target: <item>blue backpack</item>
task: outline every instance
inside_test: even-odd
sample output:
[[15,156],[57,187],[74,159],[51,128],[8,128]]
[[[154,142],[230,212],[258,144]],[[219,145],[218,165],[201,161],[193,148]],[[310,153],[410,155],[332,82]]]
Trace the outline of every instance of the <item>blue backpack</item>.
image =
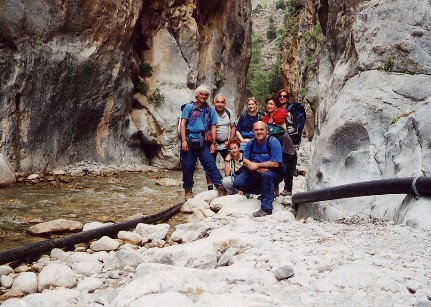
[[296,102],[289,102],[287,108],[289,114],[286,120],[287,130],[292,140],[295,145],[300,144],[302,132],[304,128],[306,120],[306,113],[303,104]]

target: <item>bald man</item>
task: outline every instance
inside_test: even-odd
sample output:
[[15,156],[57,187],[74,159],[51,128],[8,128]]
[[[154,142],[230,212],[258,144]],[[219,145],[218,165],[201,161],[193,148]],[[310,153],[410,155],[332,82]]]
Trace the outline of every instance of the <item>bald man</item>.
[[257,121],[253,126],[253,132],[254,138],[247,143],[244,150],[243,159],[243,166],[238,175],[235,177],[233,186],[236,190],[254,194],[261,194],[261,209],[253,214],[254,218],[272,214],[274,195],[274,189],[280,175],[278,170],[279,165],[282,161],[282,148],[279,141],[273,137],[269,137],[267,125],[262,121]]

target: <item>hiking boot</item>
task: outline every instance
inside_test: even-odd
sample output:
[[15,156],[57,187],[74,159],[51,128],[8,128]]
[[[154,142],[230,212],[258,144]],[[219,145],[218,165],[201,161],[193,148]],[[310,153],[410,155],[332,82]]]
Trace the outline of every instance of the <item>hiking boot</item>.
[[208,190],[213,190],[214,188],[213,184],[209,184],[207,187]]
[[217,189],[218,193],[218,195],[219,197],[224,196],[228,195],[227,194],[227,192],[223,185],[219,185]]
[[252,216],[255,217],[261,217],[272,214],[270,213],[269,213],[261,209],[260,210],[253,213]]
[[286,196],[291,196],[292,194],[292,192],[287,190],[283,190],[281,194],[279,195]]
[[186,202],[189,199],[194,197],[193,193],[191,189],[185,189],[185,191],[184,198]]

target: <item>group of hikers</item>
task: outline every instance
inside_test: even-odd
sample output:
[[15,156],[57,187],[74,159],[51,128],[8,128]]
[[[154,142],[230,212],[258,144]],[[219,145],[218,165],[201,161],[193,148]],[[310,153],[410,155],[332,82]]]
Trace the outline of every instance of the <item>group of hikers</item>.
[[[266,109],[264,113],[258,109],[258,103],[254,97],[246,100],[246,111],[236,120],[233,112],[226,107],[226,97],[221,94],[216,95],[211,107],[207,102],[211,90],[205,85],[201,85],[195,89],[195,100],[182,106],[179,126],[181,146],[180,154],[183,176],[184,199],[187,200],[193,197],[194,173],[198,158],[204,170],[209,190],[216,188],[219,196],[238,194],[248,196],[252,194],[260,195],[261,209],[252,215],[256,217],[272,214],[273,203],[274,199],[279,193],[279,184],[284,180],[284,190],[279,194],[285,196],[292,194],[293,177],[296,170],[297,158],[296,150],[301,140],[301,135],[305,122],[305,110],[301,104],[288,102],[289,92],[285,89],[280,89],[275,96],[267,96],[265,100]],[[223,179],[217,166],[216,159],[219,153],[225,162]]]

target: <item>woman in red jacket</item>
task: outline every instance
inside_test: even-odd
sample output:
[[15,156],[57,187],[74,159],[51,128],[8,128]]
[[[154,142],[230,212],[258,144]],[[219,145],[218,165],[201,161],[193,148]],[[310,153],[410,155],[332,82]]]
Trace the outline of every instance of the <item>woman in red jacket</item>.
[[280,107],[278,100],[273,96],[267,96],[265,100],[266,108],[266,114],[263,116],[262,121],[263,121],[267,124],[277,125],[282,127],[286,130],[286,118],[288,114],[286,109]]

